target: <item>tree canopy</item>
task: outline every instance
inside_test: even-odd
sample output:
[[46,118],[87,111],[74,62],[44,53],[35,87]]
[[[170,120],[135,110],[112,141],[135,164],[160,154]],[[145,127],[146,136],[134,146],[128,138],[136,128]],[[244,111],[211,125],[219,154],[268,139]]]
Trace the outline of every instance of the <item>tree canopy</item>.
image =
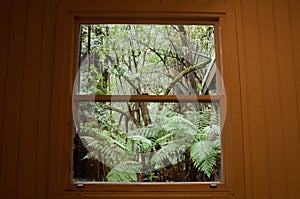
[[[73,167],[73,180],[119,182],[159,182],[218,181],[222,180],[221,171],[221,143],[220,108],[218,102],[191,102],[181,101],[167,102],[163,100],[158,102],[144,101],[129,101],[116,102],[112,101],[103,101],[75,102],[73,111],[75,124]],[[204,89],[205,77],[215,62],[215,48],[214,27],[210,25],[158,25],[128,24],[88,24],[81,26],[79,46],[79,66],[77,78],[74,85],[74,96],[85,95],[105,95],[120,96],[124,95],[167,96],[173,95],[182,96],[216,95],[218,90],[215,75],[213,81],[209,83],[209,89]]]

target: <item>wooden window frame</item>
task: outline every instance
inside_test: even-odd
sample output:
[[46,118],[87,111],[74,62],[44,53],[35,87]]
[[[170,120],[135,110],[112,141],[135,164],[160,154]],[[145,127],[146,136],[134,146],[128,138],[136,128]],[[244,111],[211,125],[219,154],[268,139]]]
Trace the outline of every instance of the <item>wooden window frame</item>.
[[[183,11],[175,6],[173,10],[164,10],[156,6],[134,10],[129,7],[122,7],[123,4],[134,3],[134,0],[121,1],[116,5],[107,0],[107,6],[99,3],[87,4],[81,1],[73,3],[60,3],[58,10],[57,30],[53,86],[52,129],[50,152],[49,179],[49,196],[67,198],[105,198],[109,197],[116,198],[152,197],[181,198],[243,198],[245,192],[241,112],[239,74],[237,50],[236,31],[234,20],[234,6],[229,7],[221,5],[208,7],[195,11]],[[212,182],[188,183],[88,183],[82,185],[72,182],[72,157],[73,131],[72,100],[73,83],[75,79],[78,53],[77,48],[79,32],[79,23],[100,23],[104,21],[108,23],[142,23],[155,24],[159,23],[172,24],[213,24],[217,28],[216,43],[217,61],[217,67],[221,71],[226,90],[226,104],[227,110],[226,119],[222,132],[222,159],[223,182],[216,182],[217,187],[211,186]],[[219,96],[210,96],[210,100],[205,96],[199,96],[200,101],[218,100]],[[89,100],[89,96],[83,96],[81,100]],[[138,100],[144,100],[142,95]]]

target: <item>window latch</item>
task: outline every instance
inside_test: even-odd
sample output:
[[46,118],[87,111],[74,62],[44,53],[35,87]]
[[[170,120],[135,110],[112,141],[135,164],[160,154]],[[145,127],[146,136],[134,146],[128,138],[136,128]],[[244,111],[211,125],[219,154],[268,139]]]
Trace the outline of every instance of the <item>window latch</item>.
[[84,184],[82,183],[78,183],[77,186],[77,188],[84,188]]
[[210,183],[210,188],[217,188],[217,184],[216,183],[212,183],[211,185]]

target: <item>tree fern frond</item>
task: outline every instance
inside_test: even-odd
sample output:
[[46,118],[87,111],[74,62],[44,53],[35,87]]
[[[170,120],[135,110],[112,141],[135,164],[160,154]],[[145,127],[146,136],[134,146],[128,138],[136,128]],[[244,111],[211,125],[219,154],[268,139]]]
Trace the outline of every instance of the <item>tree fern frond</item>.
[[[143,136],[139,135],[130,135],[132,136],[128,136],[128,139],[133,143],[130,143],[132,147],[133,144],[134,147],[132,149],[133,154],[135,152],[147,152],[148,149],[149,151],[152,147],[153,146],[152,141]],[[129,145],[129,142],[128,143]]]
[[132,161],[124,161],[117,165],[109,172],[107,176],[107,180],[110,182],[136,182],[137,180],[137,173],[141,173],[142,167],[141,163],[136,162]]
[[139,141],[143,143],[148,145],[152,145],[152,144],[151,140],[150,140],[143,136],[139,135],[130,135],[132,136],[128,136],[128,140],[129,139],[136,141]]
[[168,134],[161,136],[160,136],[155,140],[155,144],[164,145],[171,141],[175,136],[175,134],[173,133],[168,133]]
[[[178,159],[182,153],[183,154],[186,151],[190,144],[184,139],[178,139],[180,140],[175,140],[171,142],[170,142],[164,146],[162,146],[159,150],[155,152],[151,159],[152,164],[153,164],[159,167],[159,166],[163,165],[167,166],[167,164],[172,164],[177,163]],[[156,169],[160,169],[158,168],[156,167]]]
[[195,166],[199,169],[201,165],[201,164],[205,159],[207,155],[211,149],[211,146],[209,142],[207,141],[200,140],[200,141],[193,143],[190,148],[190,155]]
[[119,162],[123,161],[128,155],[128,150],[130,150],[124,143],[112,138],[113,137],[107,136],[105,131],[102,132],[97,134],[97,136],[81,136],[81,137],[87,144],[87,148],[90,152],[90,156],[93,156],[100,161],[104,163],[108,163],[107,162],[103,162],[103,156],[108,161]]
[[220,127],[218,125],[214,124],[213,124],[209,126],[208,126],[203,129],[204,131],[205,132],[210,135],[214,133],[215,133],[219,134],[220,132]]
[[213,169],[213,168],[216,164],[216,158],[217,152],[215,150],[211,150],[207,155],[203,162],[202,162],[200,166],[200,170],[204,172],[208,177],[209,179],[212,173]]
[[204,172],[209,178],[213,170],[213,168],[216,164],[216,155],[217,155],[219,151],[215,149],[214,142],[210,142],[209,140],[200,140],[200,141],[193,143],[190,149],[190,155],[195,166],[198,170]]
[[154,137],[155,136],[157,131],[159,130],[156,129],[156,125],[152,124],[148,125],[147,127],[137,128],[133,131],[131,132],[129,132],[129,136],[134,135],[138,135],[142,136],[146,138]]

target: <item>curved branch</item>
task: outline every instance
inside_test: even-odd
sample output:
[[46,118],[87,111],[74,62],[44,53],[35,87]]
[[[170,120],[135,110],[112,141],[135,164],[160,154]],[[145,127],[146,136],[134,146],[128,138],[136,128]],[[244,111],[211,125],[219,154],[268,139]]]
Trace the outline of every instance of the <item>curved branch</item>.
[[140,126],[140,125],[136,119],[132,117],[129,113],[121,109],[114,107],[111,106],[107,104],[105,104],[105,107],[113,111],[115,111],[119,113],[124,115],[128,120],[132,120],[135,125]]
[[142,93],[139,88],[135,86],[133,82],[128,78],[129,77],[124,74],[122,77],[136,90],[137,94],[141,94]]
[[185,75],[196,70],[201,68],[202,67],[203,67],[212,61],[211,60],[211,59],[208,60],[198,65],[194,65],[184,70],[178,74],[168,86],[165,91],[164,95],[168,95],[171,90],[178,81]]

